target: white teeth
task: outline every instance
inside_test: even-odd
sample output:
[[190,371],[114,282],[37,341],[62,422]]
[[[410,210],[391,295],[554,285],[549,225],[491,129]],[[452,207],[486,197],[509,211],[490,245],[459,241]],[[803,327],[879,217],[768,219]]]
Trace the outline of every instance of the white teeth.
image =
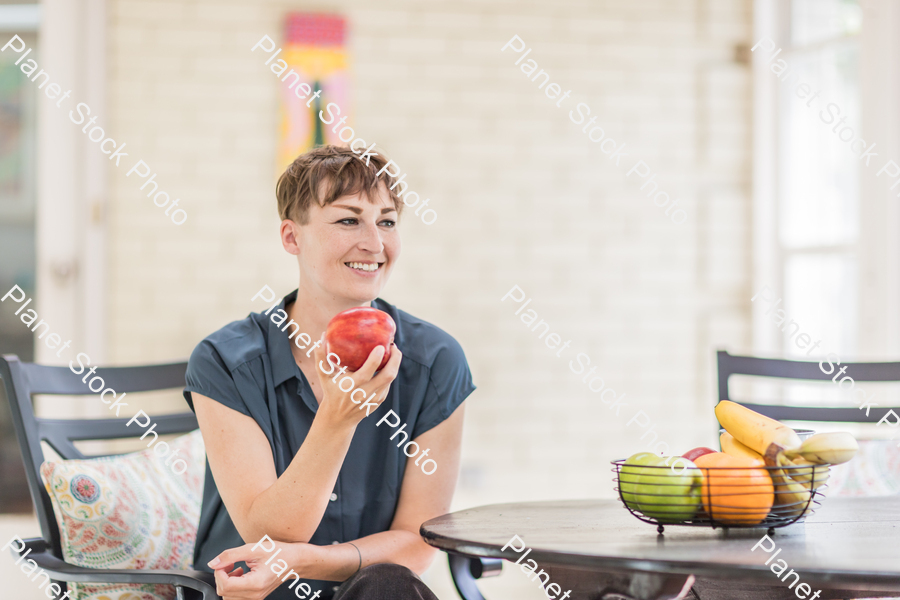
[[351,262],[347,263],[350,267],[355,269],[369,272],[376,271],[380,266],[376,263],[371,264],[355,262]]

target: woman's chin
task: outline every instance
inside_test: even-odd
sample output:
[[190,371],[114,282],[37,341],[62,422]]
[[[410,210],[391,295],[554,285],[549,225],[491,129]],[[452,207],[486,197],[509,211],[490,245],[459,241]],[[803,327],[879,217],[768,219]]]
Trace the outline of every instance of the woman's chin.
[[338,273],[329,278],[319,278],[321,286],[327,294],[337,299],[341,299],[342,303],[351,302],[355,305],[360,305],[370,302],[379,296],[386,282],[383,276],[370,277],[359,277],[354,274]]
[[379,296],[382,288],[382,285],[356,285],[349,286],[339,292],[335,292],[336,296],[345,298],[358,305],[370,302]]

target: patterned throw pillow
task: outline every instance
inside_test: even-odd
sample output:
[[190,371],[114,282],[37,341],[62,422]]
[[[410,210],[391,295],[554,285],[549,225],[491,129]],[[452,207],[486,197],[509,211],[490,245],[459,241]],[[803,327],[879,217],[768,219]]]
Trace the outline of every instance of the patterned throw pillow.
[[[63,557],[66,562],[83,567],[118,569],[190,569],[199,519],[206,459],[202,438],[198,430],[168,442],[170,454],[178,450],[189,467],[183,474],[175,474],[152,449],[118,456],[44,463],[40,473],[52,502],[60,532]],[[174,586],[145,584],[101,584],[69,583],[72,600],[172,600],[176,596]]]
[[825,494],[828,497],[868,497],[900,494],[900,448],[896,440],[859,440],[859,453],[849,462],[831,468],[831,474]]

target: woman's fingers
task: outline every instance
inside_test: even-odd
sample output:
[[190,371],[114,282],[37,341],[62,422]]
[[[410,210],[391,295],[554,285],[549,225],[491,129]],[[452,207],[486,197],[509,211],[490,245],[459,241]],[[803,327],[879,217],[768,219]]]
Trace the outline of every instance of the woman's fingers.
[[223,585],[228,580],[228,576],[225,570],[215,570],[214,575],[216,583],[216,591],[219,596],[223,596]]
[[375,403],[380,406],[382,402],[386,399],[390,390],[390,383],[389,383],[379,390],[377,394],[375,399]]
[[227,549],[208,562],[209,567],[217,571],[221,570],[226,572],[232,569],[234,563],[244,561],[250,554],[252,546],[248,545],[244,545],[236,548]]
[[[381,401],[385,399],[390,389],[393,379],[389,379],[387,380],[379,380],[382,382],[380,386],[371,389],[368,393],[370,396],[374,391],[375,395],[375,401],[380,403]],[[379,382],[373,380],[374,384]]]
[[366,383],[370,380],[380,364],[386,351],[384,346],[378,345],[372,349],[364,364],[354,373],[357,377],[354,377],[358,384]]
[[232,570],[234,564],[240,562],[245,562],[249,564],[256,558],[265,554],[262,550],[256,549],[256,545],[250,544],[245,545],[225,550],[208,562],[208,566],[217,571],[223,570],[227,572]]
[[370,403],[374,405],[376,411],[387,398],[388,393],[391,391],[391,385],[392,381],[389,381],[380,387],[374,389],[373,391],[367,392],[370,397],[374,394]]
[[391,383],[396,377],[399,371],[399,367],[402,359],[402,354],[395,344],[391,344],[391,355],[386,365],[375,377],[371,379],[371,389],[378,389]]
[[[347,375],[352,377],[358,386],[366,383],[370,380],[380,364],[386,351],[384,346],[379,345],[374,347],[361,367],[356,372],[345,369]],[[336,362],[329,359],[327,351],[323,344],[315,349],[314,354],[316,361],[316,365],[320,378],[325,378],[329,375],[328,370],[334,371],[335,368],[341,369],[340,356],[336,354],[337,358]],[[395,347],[392,343],[392,352]]]
[[215,575],[217,594],[228,600],[233,599],[264,598],[268,592],[277,587],[276,577],[266,569],[252,570],[246,573],[239,567],[230,573],[223,569],[216,570]]
[[[321,404],[320,412],[335,417],[338,421],[347,420],[357,423],[366,416],[386,398],[392,381],[396,378],[402,358],[402,353],[393,342],[390,347],[390,356],[383,369],[376,375],[375,371],[380,365],[386,352],[384,346],[375,346],[359,370],[355,372],[347,371],[346,366],[341,367],[333,354],[328,354],[324,348],[317,348],[315,353],[319,380],[321,382],[326,400]],[[352,380],[352,387],[346,387],[346,379]],[[365,411],[358,411],[364,407]]]

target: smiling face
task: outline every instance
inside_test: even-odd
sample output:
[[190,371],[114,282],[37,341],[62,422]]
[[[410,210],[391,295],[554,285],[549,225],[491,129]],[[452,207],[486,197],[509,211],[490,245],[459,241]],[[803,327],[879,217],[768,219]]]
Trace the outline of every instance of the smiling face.
[[387,282],[400,251],[400,240],[397,228],[397,211],[384,185],[380,184],[370,198],[361,193],[343,196],[324,206],[314,204],[309,207],[307,224],[300,224],[291,220],[283,220],[281,227],[283,245],[289,253],[297,255],[300,269],[300,284],[304,291],[323,301],[335,302],[339,306],[357,306],[366,304],[378,296]]

